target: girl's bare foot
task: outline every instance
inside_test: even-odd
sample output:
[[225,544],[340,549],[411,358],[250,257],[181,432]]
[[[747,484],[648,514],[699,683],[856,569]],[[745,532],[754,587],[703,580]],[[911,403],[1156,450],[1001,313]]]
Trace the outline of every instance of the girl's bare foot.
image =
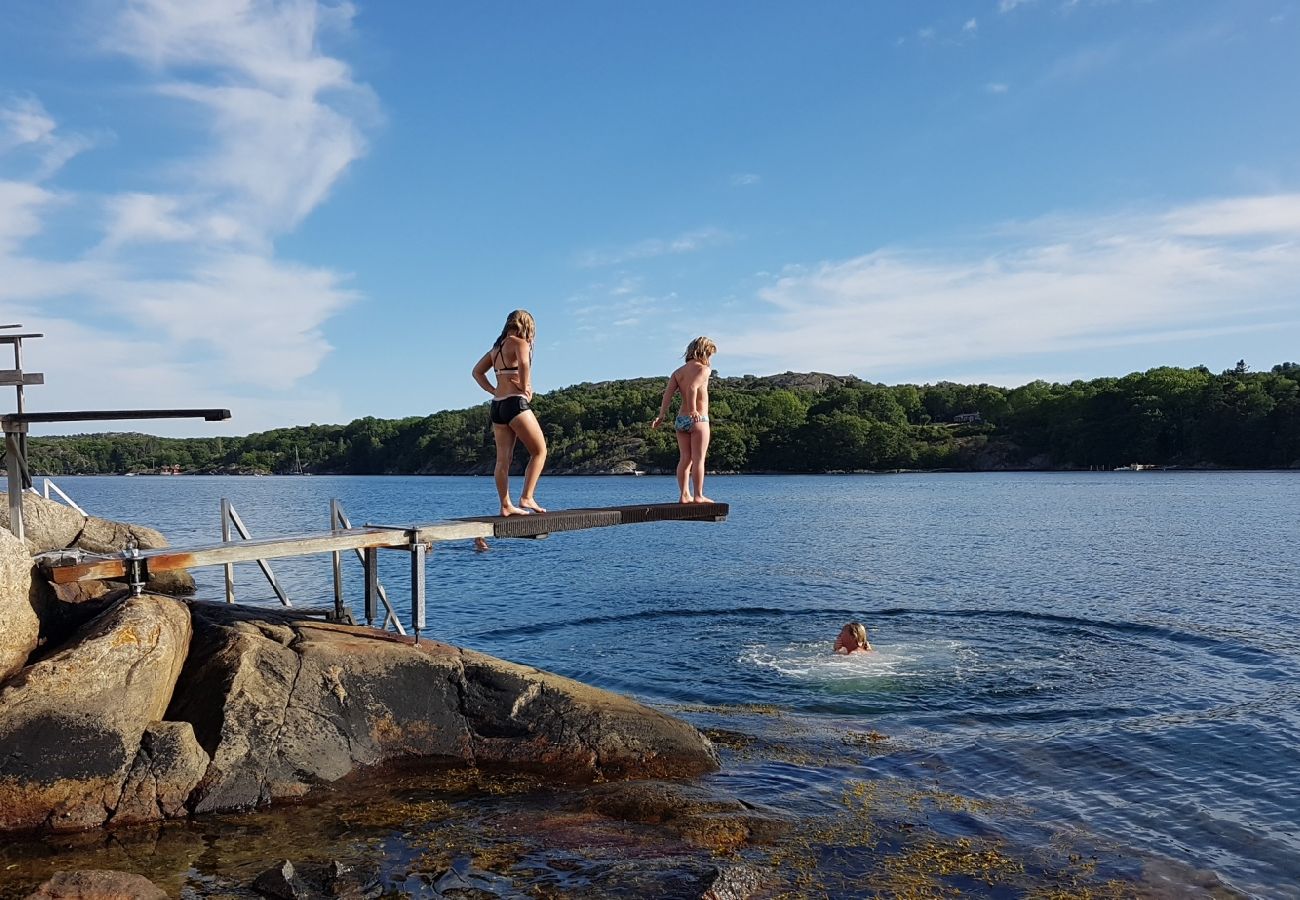
[[711,499],[701,494],[695,498],[693,502],[698,503],[715,503]]
[[545,513],[547,510],[539,505],[534,498],[523,498],[522,496],[518,504],[522,507],[533,512],[541,513]]
[[528,510],[519,507],[509,502],[501,504],[500,515],[504,517],[515,515],[528,515]]

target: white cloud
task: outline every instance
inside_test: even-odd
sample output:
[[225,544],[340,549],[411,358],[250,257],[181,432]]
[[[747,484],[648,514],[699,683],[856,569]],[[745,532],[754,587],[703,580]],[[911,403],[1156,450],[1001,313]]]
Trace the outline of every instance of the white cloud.
[[989,82],[984,85],[984,89],[987,93],[998,94],[1006,94],[1009,90],[1009,85],[1003,82]]
[[997,8],[999,13],[1006,14],[1021,6],[1033,2],[1033,0],[999,0]]
[[753,173],[744,172],[742,173],[736,173],[731,176],[730,181],[731,185],[738,187],[751,186],[757,184],[762,180],[760,175]]
[[[337,405],[331,398],[306,394],[298,382],[317,369],[330,350],[322,326],[356,297],[341,273],[277,258],[274,243],[322,203],[349,165],[365,152],[364,131],[378,119],[373,94],[353,78],[347,65],[322,51],[323,38],[349,29],[352,7],[304,0],[123,0],[91,8],[106,14],[94,27],[103,51],[139,65],[146,77],[146,92],[186,108],[186,117],[166,124],[196,123],[196,151],[177,150],[155,169],[174,186],[158,192],[155,174],[127,172],[113,176],[125,189],[104,196],[63,191],[43,183],[89,141],[63,136],[57,121],[35,98],[0,96],[0,165],[29,161],[25,177],[0,183],[0,319],[41,323],[58,355],[46,377],[51,387],[69,375],[79,379],[80,404],[146,402],[133,394],[145,383],[172,405],[225,405],[220,396],[238,396],[246,405],[237,420],[244,431],[284,423],[271,413],[303,407],[292,419],[316,418]],[[56,212],[98,206],[101,216],[78,216],[75,244]],[[38,235],[44,246],[63,246],[61,256],[29,249]],[[85,228],[99,228],[98,241],[85,242]],[[43,402],[61,395],[52,388],[42,392]],[[95,376],[77,353],[94,362]]]
[[72,158],[92,145],[88,138],[80,135],[60,135],[55,121],[35,97],[0,93],[0,159],[4,159],[12,165],[26,165],[26,177],[33,181],[41,181],[53,174]]
[[976,18],[970,18],[964,23],[962,28],[963,32],[976,32],[978,29],[978,24]]
[[695,252],[710,247],[731,243],[735,238],[724,230],[714,227],[706,227],[681,234],[675,237],[666,239],[654,238],[642,240],[624,247],[584,251],[577,256],[577,266],[584,268],[592,268],[616,265],[663,256]]
[[1295,285],[1300,284],[1300,194],[1229,199],[1184,206],[1158,214],[1043,220],[1000,231],[1004,246],[996,251],[943,253],[886,248],[849,260],[789,271],[760,292],[745,328],[715,328],[744,367],[756,370],[815,369],[881,377],[894,370],[945,372],[991,363],[1005,368],[1017,359],[1059,352],[1191,339],[1296,324],[1300,311]]

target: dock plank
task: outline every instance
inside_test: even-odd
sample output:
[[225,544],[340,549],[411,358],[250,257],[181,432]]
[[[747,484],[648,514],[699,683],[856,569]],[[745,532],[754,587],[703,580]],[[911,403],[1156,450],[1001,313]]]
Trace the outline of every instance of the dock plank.
[[[243,541],[220,542],[196,547],[142,550],[139,555],[147,561],[151,572],[324,553],[379,547],[405,547],[409,544],[408,531],[399,529],[356,528],[348,530]],[[125,559],[120,555],[76,560],[72,557],[41,560],[53,583],[62,584],[86,580],[122,578],[125,574]]]
[[[370,526],[317,533],[241,541],[219,542],[207,545],[146,550],[140,552],[152,572],[371,548],[410,548],[412,542],[425,543],[483,538],[536,538],[558,532],[627,524],[669,521],[722,521],[730,511],[727,503],[681,504],[673,503],[582,509],[560,510],[535,515],[472,517],[422,525],[400,526]],[[123,555],[90,557],[71,555],[44,557],[40,564],[55,584],[124,577],[126,569]]]
[[468,518],[459,521],[488,523],[494,528],[492,536],[500,538],[521,537],[537,537],[551,533],[617,525],[665,521],[721,521],[729,514],[729,506],[723,503],[695,504],[668,503],[554,511],[526,516],[492,516]]

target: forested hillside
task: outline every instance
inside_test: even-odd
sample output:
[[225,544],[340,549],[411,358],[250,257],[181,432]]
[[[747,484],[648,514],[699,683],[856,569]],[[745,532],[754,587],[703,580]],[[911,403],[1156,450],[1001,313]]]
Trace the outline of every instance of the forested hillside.
[[[885,386],[847,377],[805,374],[715,379],[711,388],[713,431],[709,468],[719,471],[823,472],[844,470],[1054,468],[1112,467],[1135,462],[1152,465],[1275,468],[1300,466],[1300,364],[1284,363],[1267,372],[1251,372],[1245,364],[1217,375],[1204,368],[1159,368],[1122,377],[1058,384],[1035,382],[1014,389],[949,383]],[[348,424],[291,427],[235,438],[167,439],[138,434],[105,434],[31,439],[33,471],[48,474],[153,472],[167,468],[186,473],[232,473],[459,474],[491,471],[494,453],[485,405],[396,420],[362,418]],[[650,430],[665,381],[655,378],[577,385],[535,397],[534,406],[550,443],[550,472],[606,472],[620,469],[671,470],[678,454],[671,429]],[[977,413],[979,422],[955,422]]]

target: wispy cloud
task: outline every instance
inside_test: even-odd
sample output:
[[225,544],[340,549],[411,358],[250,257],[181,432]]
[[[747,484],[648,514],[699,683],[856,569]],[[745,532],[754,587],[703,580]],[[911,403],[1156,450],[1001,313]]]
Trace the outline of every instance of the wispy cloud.
[[751,186],[760,183],[762,177],[755,173],[746,172],[734,173],[730,178],[730,184],[735,187],[742,187]]
[[978,24],[976,18],[970,18],[962,25],[962,32],[973,33],[978,30]]
[[645,290],[643,279],[624,276],[609,282],[594,282],[567,300],[568,312],[576,324],[576,331],[586,339],[602,341],[616,337],[622,339],[628,329],[635,328],[642,337],[652,325],[656,331],[672,320],[672,314],[678,311],[678,296],[674,293],[654,294]]
[[1034,0],[998,0],[997,8],[999,13],[1005,14],[1011,12],[1021,6],[1034,2]]
[[43,181],[56,172],[73,157],[92,146],[92,141],[83,135],[59,133],[56,123],[37,98],[31,96],[0,93],[0,158],[7,163],[7,168],[22,170],[22,177],[34,181]]
[[734,240],[734,236],[724,230],[714,227],[707,227],[683,233],[673,238],[650,238],[622,247],[587,250],[577,256],[576,264],[582,268],[593,268],[611,266],[668,255],[690,253],[730,243]]
[[984,85],[984,89],[987,93],[996,94],[1006,94],[1009,90],[1009,85],[1004,82],[989,82]]
[[789,271],[763,290],[745,328],[719,328],[731,354],[756,370],[817,369],[880,377],[900,371],[944,373],[990,363],[1005,370],[1017,360],[1067,351],[1186,340],[1300,324],[1294,286],[1300,283],[1300,193],[1271,196],[1230,198],[1186,205],[1159,213],[1039,220],[982,237],[1002,243],[995,251],[945,252],[897,248],[881,249],[853,259]]
[[[274,424],[265,411],[293,406],[299,380],[315,371],[330,350],[321,326],[355,298],[345,274],[281,259],[274,244],[322,203],[349,165],[365,152],[365,131],[377,122],[377,104],[368,88],[355,80],[346,64],[321,50],[326,37],[349,30],[352,8],[303,0],[220,0],[199,4],[178,0],[133,0],[90,7],[105,17],[94,25],[102,52],[128,60],[144,75],[145,92],[188,108],[199,151],[177,150],[157,168],[168,189],[159,191],[158,175],[120,174],[128,189],[105,196],[61,190],[49,182],[68,159],[92,146],[86,138],[67,134],[35,97],[0,97],[0,173],[29,162],[25,175],[0,184],[0,315],[44,329],[61,350],[43,399],[58,402],[61,382],[76,384],[79,405],[120,400],[132,365],[152,372],[150,399],[185,406],[235,395],[249,402],[238,423],[244,429]],[[85,246],[64,238],[60,208],[99,209],[75,225],[100,229],[89,250],[54,253],[33,246]],[[93,334],[101,347],[117,349],[116,364],[106,367],[104,353],[69,354],[65,350]],[[303,404],[303,415],[333,407],[330,398],[316,396]]]

